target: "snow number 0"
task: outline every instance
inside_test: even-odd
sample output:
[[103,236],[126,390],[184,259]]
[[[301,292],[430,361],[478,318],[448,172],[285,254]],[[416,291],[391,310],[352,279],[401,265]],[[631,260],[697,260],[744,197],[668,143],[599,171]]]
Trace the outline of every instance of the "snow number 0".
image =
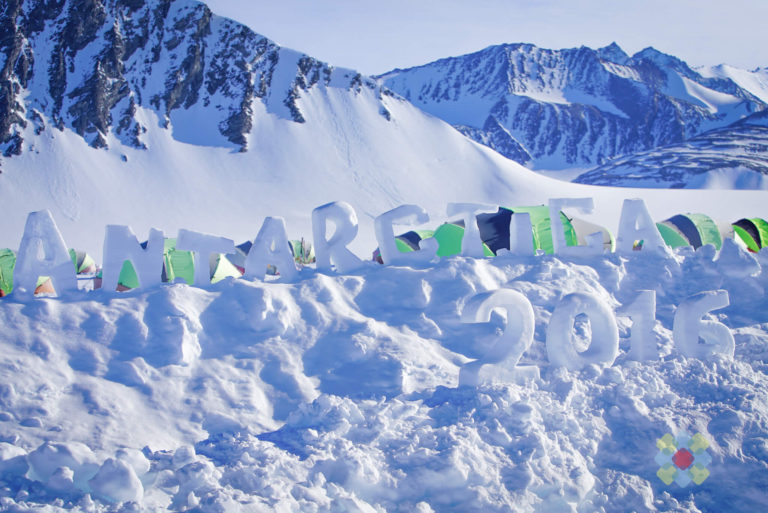
[[[563,297],[553,312],[547,331],[547,338],[546,342],[548,358],[553,367],[565,367],[570,370],[578,370],[590,364],[611,366],[618,354],[619,344],[618,328],[613,311],[597,297],[591,294],[579,293],[572,293]],[[576,318],[580,314],[584,314],[589,317],[592,333],[591,340],[588,348],[582,352],[578,352],[574,344],[574,325]]]

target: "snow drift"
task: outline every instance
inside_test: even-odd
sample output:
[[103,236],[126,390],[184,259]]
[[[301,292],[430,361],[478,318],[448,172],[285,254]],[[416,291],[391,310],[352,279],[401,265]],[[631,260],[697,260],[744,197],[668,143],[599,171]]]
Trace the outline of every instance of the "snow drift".
[[[718,256],[711,246],[668,254],[609,255],[580,258],[502,256],[487,260],[452,256],[433,265],[383,266],[371,263],[345,276],[304,267],[293,282],[230,279],[202,288],[170,283],[125,293],[87,292],[22,301],[9,297],[0,300],[0,482],[0,503],[4,509],[22,510],[46,506],[47,510],[108,511],[120,504],[129,510],[266,511],[752,511],[766,508],[765,470],[768,459],[768,352],[767,251],[753,256],[728,243]],[[656,291],[656,321],[652,326],[654,354],[645,363],[629,359],[630,319],[619,314],[620,351],[614,364],[569,371],[549,361],[545,344],[554,309],[571,292],[589,293],[615,313],[635,299],[639,290]],[[504,320],[492,313],[489,323],[462,323],[460,314],[476,294],[501,289],[518,291],[533,304],[535,338],[520,363],[539,368],[539,378],[458,387],[462,367],[487,352]],[[731,304],[707,317],[726,324],[735,341],[735,356],[686,357],[672,341],[675,310],[692,294],[713,289],[727,290]],[[682,431],[701,434],[710,442],[710,477],[700,485],[666,485],[656,476],[657,439]],[[595,330],[578,320],[573,334],[581,351]]]

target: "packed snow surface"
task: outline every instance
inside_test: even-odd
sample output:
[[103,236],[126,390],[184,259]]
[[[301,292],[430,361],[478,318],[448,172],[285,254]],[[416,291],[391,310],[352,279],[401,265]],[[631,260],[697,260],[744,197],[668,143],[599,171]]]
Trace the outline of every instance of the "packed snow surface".
[[[79,290],[58,297],[0,298],[0,509],[13,511],[542,512],[686,511],[765,511],[768,508],[768,249],[756,255],[728,243],[719,254],[710,246],[656,254],[644,251],[588,257],[516,256],[509,253],[495,258],[449,257],[433,263],[386,266],[368,262],[345,274],[306,267],[291,279],[229,279],[199,288],[184,283],[160,284],[123,293]],[[657,442],[665,434],[700,433],[709,443],[709,477],[698,485],[665,484],[657,475]],[[699,326],[727,326],[735,351],[688,353]],[[532,340],[515,370],[509,360],[494,358],[500,337],[531,332]],[[483,314],[473,306],[479,294],[512,298],[507,331],[503,309]],[[570,371],[547,356],[550,348],[568,348],[569,336],[583,364]],[[638,321],[623,310],[641,296],[640,311],[655,290],[656,320]],[[721,302],[727,291],[729,306],[705,314],[703,324],[692,314],[705,296]],[[580,316],[562,326],[563,310],[580,297],[595,321]],[[618,325],[619,351],[590,357],[589,345],[610,347],[611,315]],[[489,372],[471,373],[477,385],[458,384],[476,360]],[[629,336],[645,345],[630,354]],[[716,330],[700,329],[708,344]],[[681,329],[688,347],[674,341]]]

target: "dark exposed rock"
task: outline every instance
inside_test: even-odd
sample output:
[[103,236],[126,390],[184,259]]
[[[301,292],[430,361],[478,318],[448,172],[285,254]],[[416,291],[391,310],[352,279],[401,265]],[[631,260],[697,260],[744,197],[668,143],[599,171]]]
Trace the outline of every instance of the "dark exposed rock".
[[18,35],[19,30],[16,21],[21,12],[21,2],[17,0],[9,0],[0,15],[0,51],[4,58],[2,67],[0,71],[0,143],[5,146],[4,155],[14,155],[20,153],[22,139],[16,130],[26,127],[24,116],[25,109],[19,96],[21,87],[26,87],[31,75],[32,55],[23,38]]
[[649,187],[680,188],[688,186],[695,177],[705,175],[714,171],[740,169],[747,172],[739,185],[744,188],[754,188],[759,177],[768,177],[768,111],[763,111],[726,127],[702,133],[683,142],[620,157],[580,175],[573,181],[586,184],[631,187]]
[[464,126],[455,126],[459,131],[468,137],[489,147],[515,161],[525,164],[531,161],[530,155],[493,116],[489,116],[482,130]]
[[[77,88],[67,96],[74,101],[67,112],[72,119],[72,126],[77,133],[84,136],[96,132],[100,135],[107,134],[112,123],[111,109],[122,99],[130,93],[128,87],[124,80],[116,79],[107,74],[101,61],[97,61],[95,71],[82,87]],[[96,147],[104,147],[100,145]]]
[[[174,29],[189,38],[189,44],[185,57],[180,66],[170,71],[170,76],[166,82],[166,92],[163,98],[167,113],[180,105],[187,109],[197,102],[199,95],[199,91],[203,83],[203,79],[205,52],[204,37],[210,34],[210,23],[211,13],[209,9],[201,4],[199,8],[191,11],[186,17],[176,22]],[[191,34],[187,33],[191,29]]]
[[[253,127],[253,102],[286,106],[275,113],[298,122],[306,121],[298,106],[302,91],[330,85],[333,70],[330,66],[295,52],[286,52],[287,66],[296,68],[292,76],[281,75],[282,84],[274,84],[274,77],[282,52],[276,44],[231,20],[216,18],[204,4],[191,0],[6,0],[0,13],[0,151],[11,156],[21,151],[23,131],[30,121],[38,136],[48,124],[61,130],[69,128],[82,136],[93,147],[104,148],[111,133],[125,144],[138,148],[147,148],[141,137],[148,129],[140,122],[146,110],[153,110],[163,127],[169,128],[178,110],[197,109],[200,118],[214,124],[225,138],[240,151],[246,151],[248,136]],[[355,76],[349,88],[377,87],[372,81]],[[36,60],[38,69],[45,69],[44,76],[33,76]],[[390,116],[382,105],[382,115]]]
[[129,97],[128,106],[122,113],[119,122],[115,131],[124,143],[139,149],[145,149],[148,147],[139,138],[142,134],[146,132],[146,128],[136,121],[135,117],[137,109],[136,104],[133,97]]
[[65,24],[60,39],[65,45],[70,52],[70,56],[74,56],[74,54],[96,39],[99,31],[103,26],[106,19],[107,14],[105,6],[103,2],[99,0],[70,0]]
[[8,140],[4,145],[3,156],[8,157],[15,155],[20,155],[22,151],[23,145],[23,139],[18,133],[14,133]]
[[284,100],[284,104],[289,110],[291,114],[293,121],[299,123],[303,123],[306,121],[298,107],[295,101],[300,97],[296,86],[289,91],[288,97]]
[[33,108],[31,118],[34,125],[34,134],[39,135],[44,131],[46,127],[45,121],[43,117],[39,111]]

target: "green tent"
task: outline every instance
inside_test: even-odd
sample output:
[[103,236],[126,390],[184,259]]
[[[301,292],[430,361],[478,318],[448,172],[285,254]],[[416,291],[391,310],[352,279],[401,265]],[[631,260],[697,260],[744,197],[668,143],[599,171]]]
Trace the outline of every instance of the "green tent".
[[[508,209],[513,213],[528,213],[530,216],[533,232],[534,249],[540,249],[549,254],[555,253],[552,238],[551,220],[548,206],[540,205],[541,206],[519,207],[512,207]],[[564,228],[566,244],[572,246],[578,245],[578,238],[570,219],[562,212],[560,212],[560,218]]]
[[[484,255],[493,256],[501,249],[509,249],[509,230],[511,218],[515,213],[526,213],[530,216],[534,249],[540,249],[550,254],[554,252],[549,210],[546,205],[522,207],[500,207],[496,213],[478,215],[477,220],[481,238],[484,244]],[[436,230],[434,236],[439,242],[438,256],[444,256],[460,254],[464,229],[461,222],[444,224]],[[569,218],[561,211],[560,216],[565,232],[566,245],[572,246],[578,244],[577,234]]]
[[[441,257],[456,255],[461,254],[461,246],[465,230],[464,227],[453,223],[446,223],[438,227],[433,236],[437,241],[439,245],[437,255]],[[493,252],[486,243],[483,243],[484,256],[494,256]]]
[[[477,215],[478,225],[482,239],[495,255],[499,249],[509,249],[509,240],[510,236],[509,229],[512,216],[517,213],[527,213],[530,217],[532,232],[532,239],[534,250],[542,250],[550,255],[554,252],[549,206],[539,205],[540,206],[507,207],[500,207],[496,213]],[[577,234],[571,221],[564,213],[560,211],[560,217],[564,230],[565,241],[568,246],[573,246],[578,244]]]
[[83,251],[80,251],[70,248],[69,253],[77,274],[87,274],[96,272],[97,268],[95,261],[90,255]]
[[302,265],[307,265],[316,261],[314,249],[311,243],[303,238],[299,240],[293,240],[289,241],[290,247],[296,263]]
[[16,256],[14,251],[6,248],[7,249],[0,249],[0,297],[11,293],[13,289],[13,272],[16,260]]
[[[540,249],[550,254],[554,252],[549,212],[547,205],[523,207],[500,207],[496,213],[477,215],[478,227],[483,244],[484,254],[493,257],[500,248],[509,249],[509,230],[511,218],[515,213],[526,213],[530,215],[534,249]],[[417,251],[419,240],[433,236],[439,244],[437,255],[442,257],[460,254],[464,232],[463,221],[444,223],[434,231],[410,231],[396,237],[396,244],[401,252]],[[566,245],[573,246],[579,244],[579,238],[598,231],[604,232],[604,243],[612,248],[613,238],[607,230],[587,222],[579,222],[584,234],[577,231],[571,219],[561,212],[560,216],[565,232]],[[381,263],[379,249],[374,250],[373,259]]]
[[573,229],[576,235],[577,239],[579,245],[586,245],[587,241],[586,237],[594,233],[601,233],[603,237],[603,247],[604,251],[612,252],[615,251],[615,239],[608,229],[599,225],[589,222],[579,218],[571,218],[570,221]]
[[744,218],[732,224],[734,235],[746,244],[747,248],[752,252],[759,252],[764,247],[768,246],[768,222],[760,218]]
[[[176,249],[176,238],[165,238],[164,243],[162,282],[172,282],[178,278],[182,278],[188,284],[194,284],[194,257],[191,251],[180,250]],[[212,254],[209,261],[211,282],[215,283],[229,276],[238,277],[243,273],[222,254]],[[139,280],[131,262],[126,260],[123,264],[118,281],[118,290],[132,289],[139,286]],[[146,248],[146,241],[141,245]]]
[[[431,230],[411,230],[395,237],[395,242],[399,251],[405,253],[416,251],[420,249],[419,244],[421,240],[433,237],[435,232]],[[373,253],[372,260],[383,263],[379,248],[376,248]]]
[[715,222],[710,218],[703,214],[689,214],[691,213],[672,216],[668,219],[656,224],[659,231],[666,244],[671,247],[691,246],[697,249],[702,246],[708,244],[713,244],[718,251],[722,245],[722,238],[719,230]]
[[176,238],[166,238],[164,242],[164,255],[162,280],[165,282],[172,282],[181,277],[187,284],[194,284],[194,257],[191,251],[180,250],[176,249]]
[[238,278],[243,275],[236,266],[230,262],[224,254],[212,254],[209,262],[211,273],[211,283],[216,283],[228,277]]

